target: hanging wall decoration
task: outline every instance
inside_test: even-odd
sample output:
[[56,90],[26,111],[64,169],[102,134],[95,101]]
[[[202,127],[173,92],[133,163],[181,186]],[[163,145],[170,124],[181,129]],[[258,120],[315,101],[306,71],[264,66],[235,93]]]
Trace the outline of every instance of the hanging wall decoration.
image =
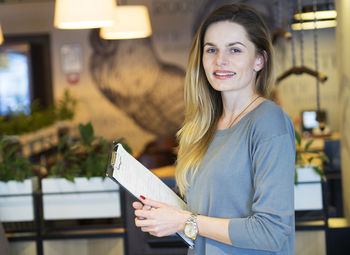
[[[301,28],[299,32],[300,48],[300,66],[296,66],[295,48],[294,41],[294,36],[295,34],[291,28],[292,38],[291,42],[292,56],[292,67],[276,78],[276,86],[283,80],[294,73],[296,75],[307,74],[315,77],[316,85],[316,93],[317,115],[316,119],[319,123],[319,127],[322,131],[325,127],[325,115],[324,111],[321,111],[320,104],[320,93],[319,84],[320,82],[324,83],[328,78],[326,75],[319,72],[318,61],[318,48],[317,27],[315,27],[314,32],[314,51],[315,69],[312,69],[304,65],[304,43],[303,26],[302,24],[303,20],[299,18],[300,26]],[[294,14],[294,1],[290,0],[291,16],[291,20],[293,20]],[[298,0],[298,13],[302,13],[302,1]],[[315,13],[317,9],[317,2],[318,1],[314,0],[313,4],[314,8]],[[317,15],[314,15],[315,19]],[[316,23],[316,19],[314,22]]]
[[[295,48],[294,41],[294,35],[293,29],[291,29],[292,39],[291,38],[292,58],[292,68],[289,69],[279,76],[277,77],[276,81],[276,85],[277,85],[284,79],[293,74],[299,75],[302,74],[308,74],[315,77],[318,81],[323,82],[325,82],[328,78],[327,76],[321,73],[317,70],[314,70],[304,65],[304,42],[303,29],[300,30],[300,37],[299,35],[300,43],[300,66],[296,66]],[[291,4],[291,11],[292,15],[291,20],[293,19],[294,13],[294,1],[290,0]],[[301,14],[302,9],[301,0],[298,0],[298,10]],[[317,45],[317,37],[315,37],[314,40]],[[301,18],[299,21],[301,24],[303,21]],[[317,61],[316,58],[315,61]]]
[[292,35],[289,31],[286,31],[283,25],[282,19],[283,11],[282,4],[282,0],[275,0],[274,3],[275,11],[276,27],[272,32],[272,44],[275,44],[277,41],[279,37],[287,39],[291,39]]

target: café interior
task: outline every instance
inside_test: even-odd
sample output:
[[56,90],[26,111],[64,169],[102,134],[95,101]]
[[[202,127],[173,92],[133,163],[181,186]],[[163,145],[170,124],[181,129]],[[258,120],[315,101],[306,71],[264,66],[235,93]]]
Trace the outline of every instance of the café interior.
[[316,255],[350,254],[350,62],[350,1],[346,0],[170,0],[0,0],[0,255],[44,255],[180,254],[187,254],[188,247],[179,236],[155,237],[140,231],[135,225],[131,203],[136,199],[105,174],[111,162],[114,142],[121,143],[129,153],[171,188],[175,187],[174,175],[177,150],[176,132],[180,129],[184,118],[183,86],[191,40],[203,17],[219,6],[233,2],[243,2],[257,9],[265,20],[270,32],[274,51],[273,90],[270,98],[284,110],[292,121],[296,132],[296,159],[294,192],[295,202],[295,255]]

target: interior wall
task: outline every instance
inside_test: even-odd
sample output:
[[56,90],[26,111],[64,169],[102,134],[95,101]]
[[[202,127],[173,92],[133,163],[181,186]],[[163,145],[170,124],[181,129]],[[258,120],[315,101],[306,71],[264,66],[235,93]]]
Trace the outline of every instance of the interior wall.
[[[96,50],[90,42],[92,30],[58,30],[53,27],[54,1],[33,3],[1,4],[0,11],[1,22],[4,34],[22,34],[49,33],[51,38],[51,46],[54,92],[55,100],[59,99],[65,89],[69,89],[72,95],[79,100],[75,123],[92,121],[97,135],[101,135],[110,140],[125,137],[135,152],[140,151],[147,142],[162,134],[158,129],[168,130],[170,126],[173,133],[181,124],[183,101],[181,96],[185,69],[192,36],[200,21],[208,11],[224,3],[232,1],[188,0],[128,0],[127,4],[145,4],[150,12],[153,35],[148,39],[128,40],[109,42],[116,50],[112,58],[107,54],[99,58],[97,65],[94,56]],[[321,85],[321,106],[327,110],[329,118],[329,125],[333,131],[339,131],[339,119],[337,102],[338,92],[334,41],[335,34],[334,29],[326,29],[318,33],[320,71],[328,75],[328,81]],[[282,106],[292,119],[297,121],[301,110],[316,108],[314,79],[305,75],[286,78],[278,87],[281,96]],[[77,84],[67,83],[67,75],[61,70],[61,46],[77,44],[82,48],[82,61],[83,67]],[[276,45],[276,76],[291,67],[291,58],[290,41],[280,40]],[[304,32],[304,54],[305,62],[313,69],[313,36],[311,32]],[[268,20],[268,25],[273,21],[274,7],[266,6],[272,2],[247,1],[252,4],[258,4],[259,9]],[[298,42],[296,37],[296,57],[299,64]],[[116,96],[108,91],[106,87],[116,92]],[[108,84],[103,89],[101,84]],[[141,114],[147,107],[147,112]],[[165,124],[159,121],[163,119]]]
[[341,148],[342,170],[343,202],[344,200],[344,213],[348,220],[350,220],[350,73],[349,75],[350,65],[349,61],[350,57],[350,51],[349,47],[350,43],[350,33],[349,29],[350,23],[350,2],[347,0],[336,0],[336,8],[338,13],[337,20],[337,31],[336,36],[337,42],[336,46],[338,59],[339,95],[339,112],[341,136]]
[[[277,42],[275,46],[276,63],[275,68],[275,77],[277,78],[287,70],[293,66],[293,57],[295,62],[295,66],[299,66],[303,65],[313,70],[316,70],[315,61],[315,42],[317,45],[317,57],[318,69],[320,73],[327,75],[328,79],[325,83],[319,82],[320,92],[320,107],[326,111],[327,115],[327,124],[332,132],[339,132],[338,97],[338,88],[337,65],[336,59],[337,57],[336,47],[332,46],[335,42],[335,28],[330,28],[326,29],[321,29],[316,32],[316,38],[313,30],[293,31],[294,51],[292,49],[292,41],[280,38]],[[299,75],[293,75],[289,76],[276,85],[277,90],[279,94],[282,107],[292,119],[296,128],[301,129],[300,120],[301,112],[305,110],[317,110],[316,89],[316,81],[315,77],[304,73]]]

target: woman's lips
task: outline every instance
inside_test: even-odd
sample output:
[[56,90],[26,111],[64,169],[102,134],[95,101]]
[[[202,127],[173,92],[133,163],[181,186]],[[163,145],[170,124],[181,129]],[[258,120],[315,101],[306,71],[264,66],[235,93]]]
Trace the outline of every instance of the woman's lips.
[[224,70],[216,70],[218,71],[214,71],[213,74],[215,78],[220,79],[227,79],[232,78],[235,74],[235,72]]

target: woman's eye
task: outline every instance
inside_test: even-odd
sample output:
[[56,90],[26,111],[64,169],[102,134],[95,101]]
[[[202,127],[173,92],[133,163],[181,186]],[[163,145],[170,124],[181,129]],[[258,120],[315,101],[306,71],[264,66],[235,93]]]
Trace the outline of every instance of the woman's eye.
[[208,53],[215,53],[216,51],[216,49],[214,48],[210,48],[205,51]]
[[241,52],[241,50],[236,48],[232,48],[231,51],[233,53],[237,53]]

